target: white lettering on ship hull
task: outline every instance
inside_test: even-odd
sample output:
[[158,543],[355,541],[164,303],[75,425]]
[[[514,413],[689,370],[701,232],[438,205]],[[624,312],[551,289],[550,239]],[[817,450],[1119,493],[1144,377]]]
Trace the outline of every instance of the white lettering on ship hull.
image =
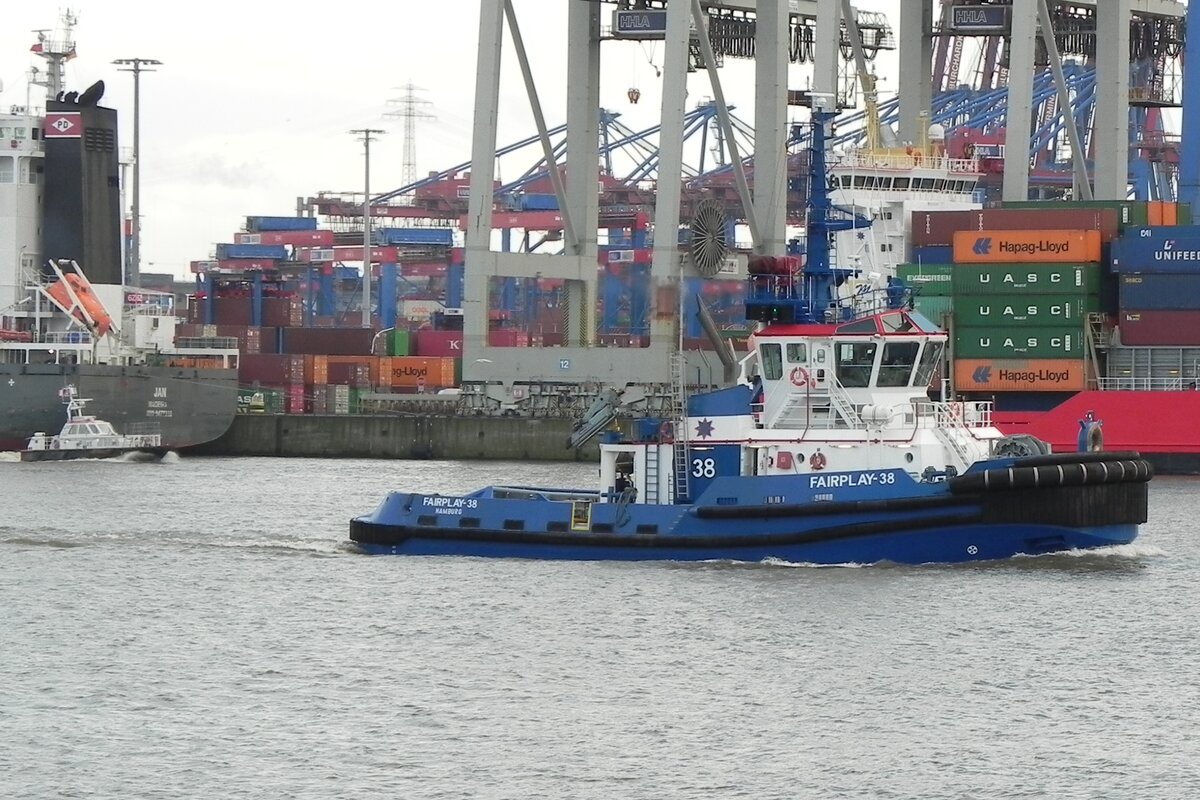
[[460,509],[459,514],[463,508],[472,509],[478,507],[478,500],[471,498],[435,497],[424,497],[422,500],[422,505],[436,509],[443,508],[447,508]]
[[810,489],[821,489],[844,488],[863,486],[881,486],[894,484],[896,479],[895,472],[879,472],[848,473],[834,474],[810,475]]

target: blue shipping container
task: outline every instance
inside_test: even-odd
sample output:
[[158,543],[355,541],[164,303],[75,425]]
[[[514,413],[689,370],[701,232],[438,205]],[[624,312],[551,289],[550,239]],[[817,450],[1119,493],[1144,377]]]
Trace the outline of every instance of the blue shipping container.
[[280,245],[242,244],[220,243],[216,245],[216,258],[220,260],[231,259],[262,259],[285,260],[289,257],[286,246]]
[[375,232],[384,245],[422,245],[452,247],[454,243],[454,230],[447,228],[382,228]]
[[1119,305],[1121,309],[1167,310],[1191,310],[1200,309],[1200,270],[1193,274],[1129,273],[1120,275],[1119,296]]
[[1143,238],[1158,239],[1200,239],[1200,225],[1177,225],[1175,226],[1129,226],[1123,229],[1122,238],[1139,239]]
[[[1177,237],[1141,236],[1135,238],[1126,236],[1111,242],[1110,263],[1114,272],[1200,273],[1200,232],[1197,236],[1185,238]],[[1178,228],[1153,228],[1143,230],[1178,230]]]
[[920,264],[948,264],[953,263],[953,246],[925,246],[911,248],[911,263]]
[[558,205],[557,196],[552,194],[527,194],[520,197],[520,204],[521,210],[533,211],[558,210]]
[[313,217],[284,217],[262,216],[248,216],[246,220],[246,230],[250,232],[279,231],[304,231],[317,229],[317,219]]

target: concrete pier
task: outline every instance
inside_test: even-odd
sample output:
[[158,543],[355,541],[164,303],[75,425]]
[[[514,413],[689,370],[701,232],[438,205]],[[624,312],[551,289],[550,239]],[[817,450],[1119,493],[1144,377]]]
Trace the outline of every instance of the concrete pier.
[[573,420],[552,418],[349,415],[296,415],[238,414],[229,430],[215,441],[190,449],[186,452],[199,455],[464,460],[534,460],[598,462],[599,451],[595,440],[578,451],[566,448]]

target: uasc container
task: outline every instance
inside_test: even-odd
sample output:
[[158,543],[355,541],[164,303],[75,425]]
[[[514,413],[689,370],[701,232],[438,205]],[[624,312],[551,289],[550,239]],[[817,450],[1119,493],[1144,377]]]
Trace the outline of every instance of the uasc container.
[[1010,328],[978,327],[956,327],[954,339],[954,353],[956,358],[1032,358],[1036,359],[1081,358],[1084,352],[1083,326],[1048,327],[1023,325]]
[[954,263],[1083,263],[1098,262],[1101,257],[1101,238],[1098,230],[1039,230],[1035,231],[1015,230],[986,230],[982,231],[961,231],[954,234],[953,257]]
[[966,296],[958,298],[954,305],[954,319],[956,324],[963,326],[981,327],[990,325],[1007,326],[1028,324],[1046,326],[1081,325],[1090,302],[1091,310],[1098,310],[1098,297],[1085,298],[1081,295],[1040,295]]
[[955,265],[952,283],[954,296],[992,294],[1000,295],[1067,294],[1098,294],[1100,287],[1100,268],[1093,264],[972,264],[968,265]]

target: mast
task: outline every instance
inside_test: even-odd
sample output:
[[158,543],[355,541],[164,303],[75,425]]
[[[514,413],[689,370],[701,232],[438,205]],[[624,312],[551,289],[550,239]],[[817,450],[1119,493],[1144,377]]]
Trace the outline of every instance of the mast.
[[76,56],[75,43],[72,32],[79,18],[68,9],[63,12],[61,19],[61,32],[55,32],[44,29],[33,31],[37,36],[37,40],[30,50],[48,62],[44,73],[33,67],[30,74],[30,84],[45,87],[48,99],[56,99],[59,94],[64,91],[65,73],[65,63]]

